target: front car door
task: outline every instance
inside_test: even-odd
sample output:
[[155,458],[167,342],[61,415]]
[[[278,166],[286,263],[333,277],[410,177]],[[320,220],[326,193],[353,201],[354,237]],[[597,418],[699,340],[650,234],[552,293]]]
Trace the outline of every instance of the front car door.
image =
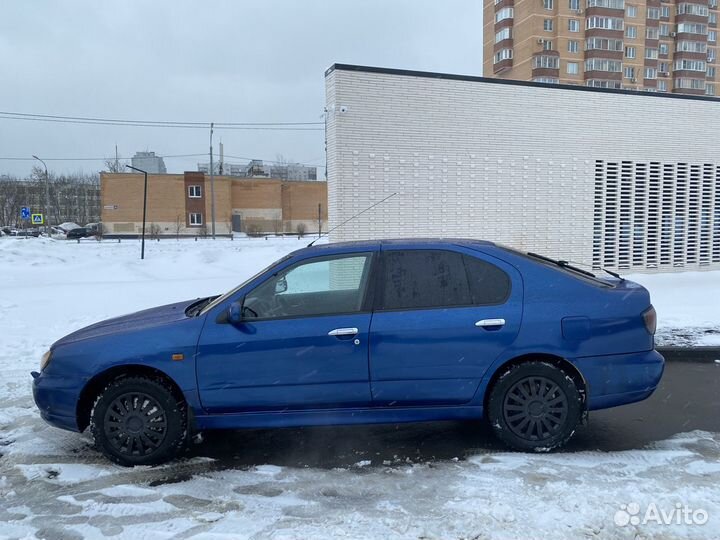
[[414,249],[388,248],[383,245],[374,312],[371,327],[370,374],[373,403],[378,406],[441,405],[463,404],[471,401],[485,372],[495,359],[513,342],[519,331],[522,313],[522,287],[519,274],[508,264],[469,249]]
[[375,257],[373,251],[365,251],[309,258],[273,271],[244,296],[242,323],[233,325],[209,318],[199,339],[196,369],[201,404],[210,413],[368,406],[371,402],[368,373],[368,336],[371,317],[369,291],[370,278]]

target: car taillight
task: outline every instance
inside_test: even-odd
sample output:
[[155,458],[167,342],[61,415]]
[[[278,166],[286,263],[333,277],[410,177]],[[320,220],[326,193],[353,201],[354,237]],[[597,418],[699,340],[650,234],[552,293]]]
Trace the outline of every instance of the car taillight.
[[656,331],[657,321],[657,317],[655,309],[652,306],[642,314],[646,328],[651,335],[654,335]]

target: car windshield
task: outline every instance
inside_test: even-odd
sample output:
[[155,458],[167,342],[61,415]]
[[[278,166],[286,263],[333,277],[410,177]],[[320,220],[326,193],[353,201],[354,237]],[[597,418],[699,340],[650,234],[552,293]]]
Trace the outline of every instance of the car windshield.
[[197,315],[204,315],[218,305],[224,302],[235,294],[246,285],[264,273],[281,264],[293,256],[290,254],[276,261],[255,274],[228,292],[218,297],[214,300],[206,305]]

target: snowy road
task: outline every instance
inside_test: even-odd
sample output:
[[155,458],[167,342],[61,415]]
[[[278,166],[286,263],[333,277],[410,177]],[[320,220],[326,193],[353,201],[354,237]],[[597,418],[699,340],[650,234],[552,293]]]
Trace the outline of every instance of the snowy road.
[[[49,428],[39,418],[31,399],[29,374],[51,342],[70,331],[100,319],[150,306],[227,290],[274,259],[305,244],[292,239],[201,242],[165,242],[148,244],[146,262],[137,261],[138,243],[81,243],[2,239],[0,251],[0,538],[38,537],[43,538],[338,538],[717,538],[720,527],[720,433],[693,431],[629,450],[596,451],[592,425],[580,434],[572,452],[533,456],[502,451],[471,424],[434,424],[423,427],[328,428],[300,431],[255,432],[224,437],[217,434],[183,460],[162,467],[126,469],[109,464],[90,447],[88,437]],[[698,275],[638,276],[650,288],[664,328],[683,326],[717,330],[710,299],[720,297],[720,272],[709,272]],[[705,524],[625,523],[653,505],[667,514],[681,505],[708,513]],[[630,434],[632,423],[622,425]]]

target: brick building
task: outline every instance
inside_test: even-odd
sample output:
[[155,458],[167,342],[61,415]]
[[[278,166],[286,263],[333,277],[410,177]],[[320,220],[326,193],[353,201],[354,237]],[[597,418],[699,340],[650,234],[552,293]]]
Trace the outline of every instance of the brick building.
[[[310,233],[317,233],[319,225],[325,231],[327,223],[327,184],[323,182],[284,181],[277,179],[251,179],[216,175],[214,185],[216,234],[227,235],[231,231],[251,234],[296,233],[299,227]],[[210,192],[210,178],[201,172],[186,172],[182,174],[148,174],[147,234],[153,226],[160,235],[191,236],[210,234],[212,230]],[[141,234],[144,176],[136,173],[101,173],[101,204],[102,220],[107,236],[133,236]]]

